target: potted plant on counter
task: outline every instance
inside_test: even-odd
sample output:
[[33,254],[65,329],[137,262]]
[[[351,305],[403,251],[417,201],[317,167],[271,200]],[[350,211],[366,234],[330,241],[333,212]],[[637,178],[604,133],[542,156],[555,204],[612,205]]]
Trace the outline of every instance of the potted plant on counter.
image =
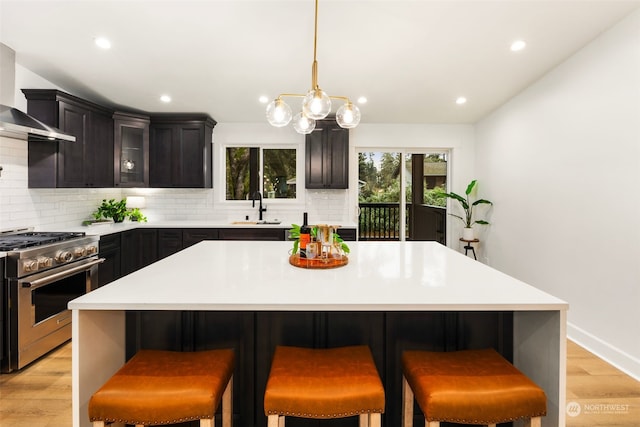
[[470,195],[473,191],[477,183],[477,180],[472,180],[465,190],[465,197],[453,192],[448,193],[444,192],[438,193],[442,197],[447,197],[458,201],[464,212],[464,216],[465,217],[451,213],[449,214],[459,219],[464,223],[463,236],[462,235],[463,240],[471,241],[475,239],[473,225],[476,224],[488,225],[490,223],[481,219],[474,220],[473,213],[473,208],[481,204],[486,204],[493,205],[491,201],[484,199],[478,199],[472,202],[470,199]]
[[112,219],[116,223],[121,223],[128,217],[133,221],[147,222],[147,218],[142,214],[138,208],[128,209],[126,205],[126,198],[116,202],[114,198],[109,200],[103,199],[101,204],[92,215],[96,220],[107,219]]

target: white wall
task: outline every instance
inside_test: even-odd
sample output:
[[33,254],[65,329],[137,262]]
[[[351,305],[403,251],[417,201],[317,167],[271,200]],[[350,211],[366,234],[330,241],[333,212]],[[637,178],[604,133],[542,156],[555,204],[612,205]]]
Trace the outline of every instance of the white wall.
[[640,201],[638,187],[640,180],[640,10],[602,35],[519,95],[477,124],[476,171],[486,196],[494,202],[490,231],[485,240],[485,259],[490,265],[570,302],[568,336],[640,379],[640,342],[638,330],[640,326],[640,226]]

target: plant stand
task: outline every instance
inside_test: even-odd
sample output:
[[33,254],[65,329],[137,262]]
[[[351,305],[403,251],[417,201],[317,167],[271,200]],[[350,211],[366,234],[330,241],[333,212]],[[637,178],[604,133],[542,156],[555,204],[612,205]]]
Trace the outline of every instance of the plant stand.
[[465,251],[465,256],[467,256],[469,251],[469,249],[472,253],[475,260],[477,260],[477,258],[474,247],[473,248],[472,243],[478,243],[480,239],[474,238],[476,239],[469,240],[462,238],[458,239],[466,244],[464,247]]

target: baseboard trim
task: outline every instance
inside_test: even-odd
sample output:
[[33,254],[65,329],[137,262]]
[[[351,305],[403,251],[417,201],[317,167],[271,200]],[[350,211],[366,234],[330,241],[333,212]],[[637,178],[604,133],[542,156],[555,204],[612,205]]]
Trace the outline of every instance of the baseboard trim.
[[625,352],[615,347],[603,340],[568,322],[567,325],[567,336],[570,339],[631,377],[640,382],[640,360]]

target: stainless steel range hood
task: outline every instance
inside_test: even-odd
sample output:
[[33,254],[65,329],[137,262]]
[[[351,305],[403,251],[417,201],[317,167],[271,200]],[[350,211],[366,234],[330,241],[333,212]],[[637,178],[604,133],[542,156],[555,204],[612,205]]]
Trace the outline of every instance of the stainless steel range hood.
[[65,133],[59,129],[49,126],[34,118],[15,108],[0,104],[0,136],[4,136],[24,140],[35,140],[66,141],[75,142],[77,137]]

